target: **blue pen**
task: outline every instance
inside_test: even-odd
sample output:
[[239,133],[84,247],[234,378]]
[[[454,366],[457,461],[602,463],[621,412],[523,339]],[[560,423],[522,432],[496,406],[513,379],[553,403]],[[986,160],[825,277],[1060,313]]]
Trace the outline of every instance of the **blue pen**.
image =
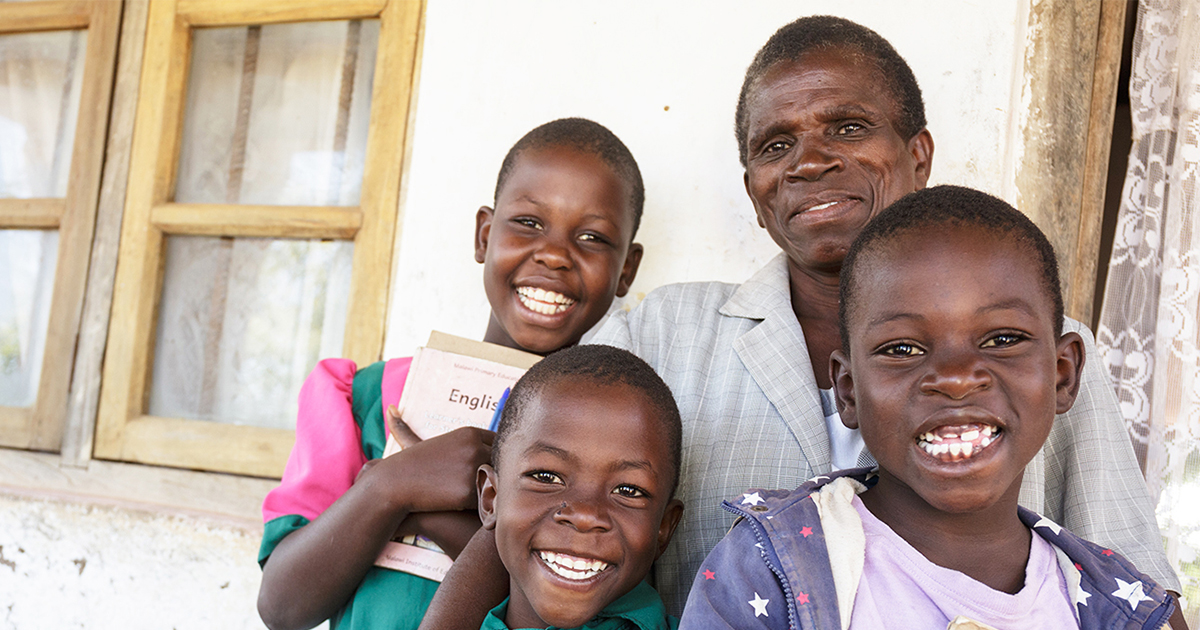
[[497,430],[503,408],[509,395],[511,388],[506,388],[498,400],[497,406],[489,426],[489,430],[494,432]]

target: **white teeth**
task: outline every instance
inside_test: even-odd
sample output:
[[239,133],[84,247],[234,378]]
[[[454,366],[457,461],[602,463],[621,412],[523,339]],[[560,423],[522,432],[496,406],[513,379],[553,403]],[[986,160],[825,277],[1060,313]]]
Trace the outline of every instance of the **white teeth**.
[[552,571],[565,578],[573,580],[583,580],[591,578],[607,568],[609,564],[600,560],[579,558],[547,551],[539,551],[539,556]]
[[563,294],[538,288],[522,286],[516,289],[519,299],[525,307],[535,312],[548,315],[552,315],[563,312],[576,302],[572,299],[567,297]]
[[949,454],[953,459],[968,459],[995,441],[995,437],[999,432],[999,428],[991,425],[986,425],[979,429],[967,429],[957,433],[955,429],[949,427],[942,429],[943,435],[937,435],[932,432],[927,432],[919,436],[918,443],[921,448],[931,455],[936,457]]
[[810,207],[809,210],[819,210],[827,208],[832,206],[839,202],[834,201],[833,202],[829,202]]

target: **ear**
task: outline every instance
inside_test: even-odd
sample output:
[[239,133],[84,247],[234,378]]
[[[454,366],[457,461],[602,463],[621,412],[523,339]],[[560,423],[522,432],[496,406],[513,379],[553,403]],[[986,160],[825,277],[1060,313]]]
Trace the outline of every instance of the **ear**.
[[635,278],[643,256],[644,251],[642,245],[638,243],[631,243],[628,250],[622,269],[615,294],[618,298],[626,295]]
[[483,464],[478,468],[477,475],[478,510],[483,529],[488,530],[494,529],[496,522],[495,506],[496,494],[496,472],[490,464]]
[[663,516],[658,533],[657,540],[658,545],[655,560],[664,552],[672,538],[673,534],[683,515],[684,505],[679,499],[672,499],[665,508]]
[[833,384],[836,404],[841,421],[847,428],[858,429],[859,425],[856,413],[856,403],[853,380],[849,358],[845,355],[841,349],[837,349],[830,355],[830,378]]
[[750,191],[749,176],[748,171],[744,171],[743,177],[744,187],[754,206],[758,224],[760,227],[765,229],[765,223],[761,215],[758,211],[757,204],[754,204],[754,198]]
[[477,263],[484,263],[485,257],[490,231],[491,222],[494,216],[494,210],[486,206],[481,206],[477,212],[476,219],[475,244],[475,259]]
[[1080,386],[1082,369],[1085,362],[1085,353],[1083,340],[1079,334],[1074,332],[1067,332],[1062,335],[1057,345],[1056,378],[1056,413],[1064,413],[1072,407],[1078,394]]
[[928,129],[923,129],[908,141],[908,149],[914,161],[915,173],[915,190],[920,190],[926,187],[931,170],[934,148],[933,139]]

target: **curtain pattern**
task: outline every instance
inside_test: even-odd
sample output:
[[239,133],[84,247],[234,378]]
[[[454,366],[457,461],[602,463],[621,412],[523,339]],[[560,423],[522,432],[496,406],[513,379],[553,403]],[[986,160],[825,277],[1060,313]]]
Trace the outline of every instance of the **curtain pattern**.
[[[199,29],[195,30],[174,200],[188,203],[357,206],[360,199],[379,26],[379,20],[286,23],[261,26]],[[299,388],[318,359],[342,355],[354,248],[352,241],[338,240],[184,236],[168,236],[150,387],[149,412],[156,415],[276,428],[294,428]]]
[[1156,507],[1168,554],[1182,578],[1190,626],[1197,626],[1196,608],[1200,601],[1200,570],[1195,551],[1200,548],[1200,271],[1200,237],[1196,222],[1197,196],[1200,185],[1200,9],[1194,2],[1177,0],[1143,0],[1139,3],[1130,86],[1133,137],[1097,337],[1101,361],[1112,378]]

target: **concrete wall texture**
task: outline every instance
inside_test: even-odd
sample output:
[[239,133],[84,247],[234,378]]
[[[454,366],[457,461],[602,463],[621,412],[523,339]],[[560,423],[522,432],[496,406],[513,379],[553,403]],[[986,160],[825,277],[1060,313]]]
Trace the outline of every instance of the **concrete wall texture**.
[[0,495],[0,629],[144,629],[149,630],[262,629],[255,605],[261,573],[256,561],[262,531],[217,523],[203,519]]

